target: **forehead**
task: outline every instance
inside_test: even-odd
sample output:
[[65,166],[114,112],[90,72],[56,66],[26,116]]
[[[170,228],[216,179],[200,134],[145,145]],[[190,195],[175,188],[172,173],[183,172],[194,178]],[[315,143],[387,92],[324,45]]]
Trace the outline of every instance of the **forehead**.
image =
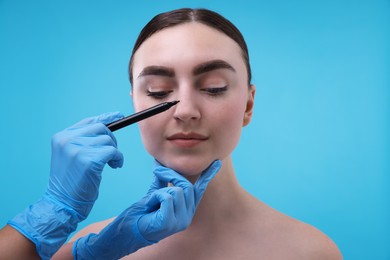
[[143,43],[134,55],[133,74],[137,75],[142,68],[153,65],[168,66],[175,68],[183,68],[187,66],[192,66],[205,61],[218,59],[227,61],[234,66],[245,66],[242,56],[242,52],[238,44],[233,40],[222,32],[203,24],[196,22],[191,22],[164,29],[154,34]]

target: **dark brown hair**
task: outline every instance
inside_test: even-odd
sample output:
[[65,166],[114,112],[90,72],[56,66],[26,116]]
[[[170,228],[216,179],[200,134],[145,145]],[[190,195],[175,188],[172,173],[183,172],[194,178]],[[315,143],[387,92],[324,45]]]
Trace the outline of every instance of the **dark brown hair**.
[[215,12],[205,9],[199,9],[184,8],[158,14],[147,23],[140,33],[134,45],[129,64],[129,73],[130,83],[133,84],[133,79],[132,72],[134,55],[141,45],[146,40],[155,33],[166,28],[190,22],[198,22],[204,24],[220,31],[235,41],[240,47],[242,51],[242,55],[246,66],[248,79],[248,86],[250,85],[251,79],[251,73],[248,49],[245,41],[240,31],[228,20],[219,14]]

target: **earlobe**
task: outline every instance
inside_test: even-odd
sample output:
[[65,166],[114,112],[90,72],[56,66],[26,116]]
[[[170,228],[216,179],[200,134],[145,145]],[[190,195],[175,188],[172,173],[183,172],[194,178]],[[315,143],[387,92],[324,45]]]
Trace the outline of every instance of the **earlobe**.
[[250,87],[250,89],[248,93],[248,99],[246,104],[246,108],[243,120],[243,126],[247,126],[250,122],[253,114],[254,102],[254,100],[256,89],[255,85],[251,84]]

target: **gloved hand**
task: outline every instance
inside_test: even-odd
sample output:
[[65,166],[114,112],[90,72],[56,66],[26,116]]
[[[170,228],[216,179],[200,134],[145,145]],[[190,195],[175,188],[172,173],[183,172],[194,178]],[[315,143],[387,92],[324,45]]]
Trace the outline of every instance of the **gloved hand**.
[[111,132],[105,125],[124,116],[120,113],[116,112],[85,119],[53,136],[52,141],[52,149],[51,166],[49,182],[45,193],[39,201],[31,205],[7,223],[12,226],[36,244],[38,254],[44,259],[49,259],[67,239],[68,235],[76,229],[78,223],[86,218],[98,196],[98,190],[101,179],[101,172],[107,162],[112,168],[123,167],[123,155],[117,148],[117,141]]
[[[154,170],[155,179],[145,197],[131,206],[123,212],[111,223],[107,226],[98,234],[91,234],[76,241],[73,246],[73,255],[75,259],[118,259],[124,256],[132,253],[143,247],[156,243],[162,239],[187,228],[191,222],[197,207],[209,182],[215,175],[221,167],[221,162],[218,160],[212,163],[201,175],[194,185],[178,173],[171,169],[165,167],[158,164]],[[171,183],[175,186],[167,187],[167,183]]]

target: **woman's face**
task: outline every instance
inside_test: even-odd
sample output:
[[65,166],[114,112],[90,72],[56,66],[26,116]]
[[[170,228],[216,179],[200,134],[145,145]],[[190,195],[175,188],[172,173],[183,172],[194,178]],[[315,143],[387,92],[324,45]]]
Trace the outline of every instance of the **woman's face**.
[[132,94],[135,110],[140,111],[162,102],[180,100],[178,104],[166,111],[139,123],[143,142],[148,152],[162,164],[179,172],[188,178],[198,175],[216,159],[222,160],[229,156],[239,141],[242,127],[249,123],[252,114],[254,87],[248,89],[247,80],[247,73],[241,50],[237,43],[223,33],[200,23],[194,22],[167,28],[154,34],[142,44],[135,54],[133,64],[133,87]]

